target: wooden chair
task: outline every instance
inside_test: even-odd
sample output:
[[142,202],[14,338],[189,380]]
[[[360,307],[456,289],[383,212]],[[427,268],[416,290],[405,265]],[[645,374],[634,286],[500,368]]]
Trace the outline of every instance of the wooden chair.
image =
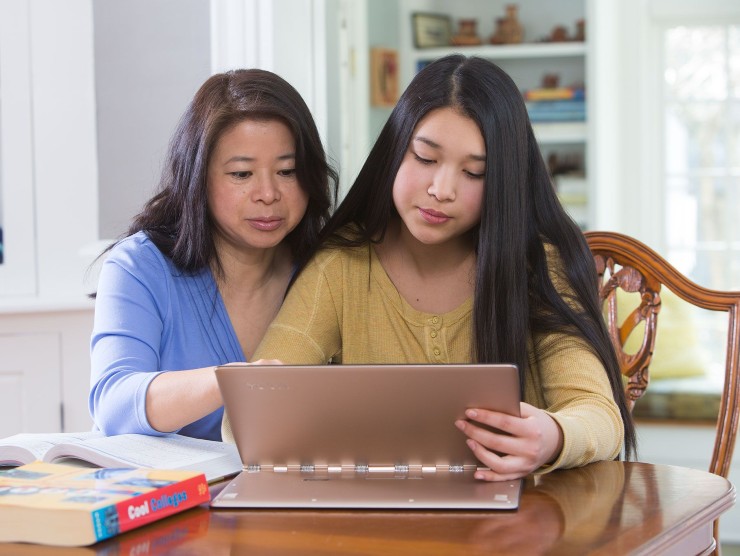
[[[627,378],[625,387],[630,410],[649,385],[649,369],[657,332],[658,317],[661,306],[661,287],[665,286],[680,298],[693,305],[707,310],[727,312],[729,317],[724,385],[717,421],[714,447],[709,471],[727,478],[729,472],[740,416],[740,299],[740,291],[725,292],[708,289],[693,283],[653,250],[635,239],[619,233],[594,231],[584,233],[593,254],[599,278],[599,296],[604,306],[608,329],[617,353],[622,374]],[[639,294],[640,304],[623,319],[618,317],[616,295],[617,289]],[[641,347],[633,354],[626,353],[623,347],[633,330],[643,321],[645,325]],[[715,521],[715,538],[718,543],[718,525]]]

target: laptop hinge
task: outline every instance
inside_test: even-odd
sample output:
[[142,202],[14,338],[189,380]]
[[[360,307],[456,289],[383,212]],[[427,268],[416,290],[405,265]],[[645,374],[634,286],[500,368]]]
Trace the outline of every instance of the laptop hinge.
[[252,473],[263,471],[272,471],[277,473],[296,472],[303,474],[314,474],[353,473],[358,474],[391,473],[397,476],[418,476],[431,473],[461,473],[468,471],[485,468],[470,464],[437,464],[433,465],[413,464],[378,465],[360,464],[325,464],[310,464],[268,465],[251,464],[246,466],[246,471]]

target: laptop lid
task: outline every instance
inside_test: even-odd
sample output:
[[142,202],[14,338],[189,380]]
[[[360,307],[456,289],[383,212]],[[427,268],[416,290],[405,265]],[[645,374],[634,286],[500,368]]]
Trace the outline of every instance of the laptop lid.
[[217,367],[216,374],[232,430],[245,470],[212,501],[213,506],[243,507],[444,508],[516,508],[521,480],[508,483],[484,483],[471,476],[480,463],[465,444],[465,436],[453,425],[456,419],[463,418],[466,407],[484,408],[519,415],[519,381],[516,366],[503,364],[403,365],[380,365],[259,366],[253,365]]

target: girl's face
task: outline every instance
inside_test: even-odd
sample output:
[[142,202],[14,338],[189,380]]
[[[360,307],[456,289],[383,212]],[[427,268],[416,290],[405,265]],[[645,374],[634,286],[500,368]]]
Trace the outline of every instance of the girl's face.
[[446,107],[430,111],[416,126],[394,182],[393,189],[394,204],[404,225],[415,239],[424,244],[437,245],[459,238],[479,224],[484,188],[484,175],[486,164],[484,139],[476,123],[453,108]]
[[207,193],[209,210],[215,224],[217,243],[229,245],[239,251],[276,247],[299,223],[305,214],[309,197],[297,180],[295,168],[295,142],[291,132],[285,124],[276,120],[261,121],[245,120],[226,130],[218,140],[209,161],[207,179]]

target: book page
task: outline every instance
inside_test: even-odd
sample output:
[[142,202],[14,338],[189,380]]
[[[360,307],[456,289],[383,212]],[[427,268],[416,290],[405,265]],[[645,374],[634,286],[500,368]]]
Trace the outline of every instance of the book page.
[[46,452],[58,444],[75,444],[93,438],[102,437],[102,433],[98,432],[87,431],[85,432],[61,433],[21,433],[0,440],[0,465],[16,465],[20,463],[29,463],[35,460],[43,460]]
[[50,451],[48,455],[49,459],[64,457],[78,457],[105,467],[121,466],[148,467],[159,469],[182,469],[202,471],[210,482],[241,471],[242,467],[236,446],[220,442],[192,438],[174,434],[159,437],[134,434],[126,434],[113,436],[93,438],[84,443],[71,446],[59,446]]

